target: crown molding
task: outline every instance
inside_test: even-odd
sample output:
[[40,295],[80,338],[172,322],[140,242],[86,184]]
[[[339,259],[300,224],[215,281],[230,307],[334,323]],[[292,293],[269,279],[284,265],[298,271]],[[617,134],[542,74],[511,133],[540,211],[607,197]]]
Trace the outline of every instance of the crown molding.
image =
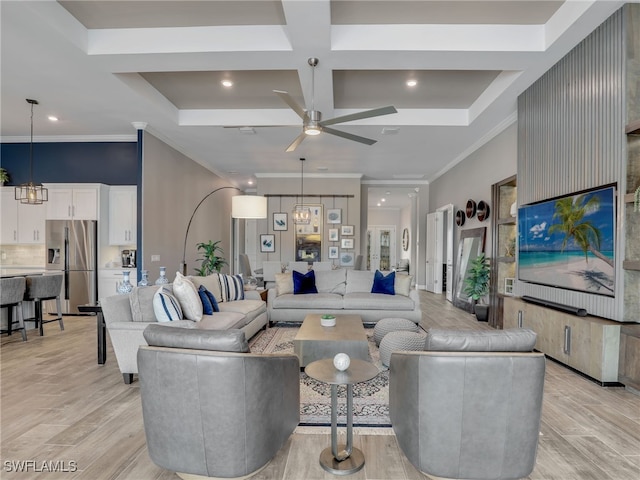
[[[340,178],[361,179],[363,175],[361,174],[330,174],[308,173],[304,172],[304,178],[334,178],[332,179]],[[255,178],[291,178],[300,179],[302,174],[298,173],[255,173]]]

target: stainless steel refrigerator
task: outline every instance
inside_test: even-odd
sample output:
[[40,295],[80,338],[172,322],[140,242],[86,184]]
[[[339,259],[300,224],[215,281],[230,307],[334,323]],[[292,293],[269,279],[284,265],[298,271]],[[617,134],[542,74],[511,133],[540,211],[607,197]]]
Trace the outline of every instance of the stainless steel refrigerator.
[[[64,275],[61,297],[61,301],[63,313],[72,314],[80,314],[77,305],[94,304],[97,300],[97,220],[46,220],[46,268],[47,272],[61,271]],[[49,304],[48,311],[52,311]]]

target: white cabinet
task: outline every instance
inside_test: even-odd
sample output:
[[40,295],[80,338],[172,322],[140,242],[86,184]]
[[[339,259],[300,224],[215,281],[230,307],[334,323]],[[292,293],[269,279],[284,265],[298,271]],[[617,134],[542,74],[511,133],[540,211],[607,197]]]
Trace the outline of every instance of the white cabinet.
[[17,201],[18,223],[18,243],[23,244],[45,244],[45,230],[46,208],[46,204],[34,205],[22,204]]
[[[117,289],[119,285],[123,280],[123,269],[99,269],[98,274],[98,299],[114,295],[118,293]],[[133,286],[137,286],[137,271],[134,267],[130,269],[126,269],[126,271],[130,272],[130,281]]]
[[2,188],[1,206],[2,216],[2,224],[0,228],[0,243],[5,244],[45,244],[45,220],[46,208],[45,204],[35,205],[22,204],[15,199],[15,193],[13,187]]
[[13,188],[3,188],[1,192],[0,202],[2,220],[0,223],[0,244],[16,244],[18,241],[18,218],[17,207]]
[[46,215],[47,219],[61,219],[65,220],[69,219],[84,220],[98,220],[98,187],[61,187],[53,185],[48,185],[48,192],[47,213]]
[[136,244],[137,238],[136,234],[137,224],[137,186],[111,186],[109,192],[109,245],[132,245]]

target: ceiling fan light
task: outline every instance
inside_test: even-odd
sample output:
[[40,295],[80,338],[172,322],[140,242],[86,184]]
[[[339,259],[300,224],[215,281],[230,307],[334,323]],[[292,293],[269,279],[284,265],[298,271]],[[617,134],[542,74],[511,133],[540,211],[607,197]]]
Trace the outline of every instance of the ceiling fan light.
[[318,135],[322,132],[321,131],[320,127],[314,126],[306,126],[304,130],[305,134],[313,136]]

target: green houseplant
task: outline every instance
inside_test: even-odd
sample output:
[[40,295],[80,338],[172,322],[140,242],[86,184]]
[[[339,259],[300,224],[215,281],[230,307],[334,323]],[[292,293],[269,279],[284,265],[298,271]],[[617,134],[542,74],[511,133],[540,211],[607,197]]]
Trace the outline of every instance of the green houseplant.
[[9,175],[6,169],[1,167],[0,168],[0,185],[3,185],[9,182]]
[[226,260],[221,255],[225,253],[219,245],[222,241],[214,241],[216,242],[210,241],[206,243],[202,242],[197,244],[197,250],[202,252],[202,258],[198,259],[202,262],[200,268],[195,269],[199,276],[206,276],[215,272],[219,273],[222,268],[227,264]]
[[474,300],[474,311],[478,321],[487,321],[488,317],[489,306],[484,303],[484,298],[489,294],[490,278],[490,263],[483,252],[470,262],[470,266],[465,282],[465,286],[464,293]]

